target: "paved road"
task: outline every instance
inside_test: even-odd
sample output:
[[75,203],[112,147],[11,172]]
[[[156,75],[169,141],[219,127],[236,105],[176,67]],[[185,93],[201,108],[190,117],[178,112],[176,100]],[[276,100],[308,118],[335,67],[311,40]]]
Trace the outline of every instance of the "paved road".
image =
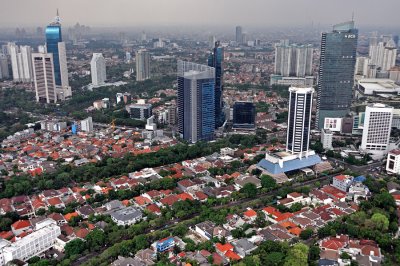
[[[239,206],[249,202],[269,196],[271,196],[283,188],[279,188],[269,192],[258,194],[256,199],[252,198],[248,198],[240,199],[236,201],[232,201],[226,204],[212,207],[211,208],[216,210],[230,207]],[[167,229],[171,226],[184,221],[194,218],[200,214],[200,211],[192,214],[188,217],[174,219],[168,222],[161,226],[157,227],[152,227],[145,230],[145,234],[163,229]],[[325,176],[321,176],[317,178],[292,185],[292,188],[297,188],[312,184],[318,181],[330,180],[334,176],[340,174],[340,172],[335,174]],[[94,252],[80,258],[76,261],[70,265],[76,266],[80,265],[86,262],[92,258],[100,254],[105,251],[109,247],[104,247],[98,252]],[[124,237],[119,241],[127,240],[129,237]]]

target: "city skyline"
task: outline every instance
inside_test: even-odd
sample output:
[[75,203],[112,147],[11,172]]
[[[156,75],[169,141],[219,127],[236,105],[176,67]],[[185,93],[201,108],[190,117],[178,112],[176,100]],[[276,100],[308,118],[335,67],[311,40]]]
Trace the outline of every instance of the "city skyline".
[[[79,1],[73,0],[67,2],[44,0],[37,2],[28,2],[20,0],[13,1],[1,0],[3,4],[0,13],[0,26],[5,27],[17,27],[47,24],[48,18],[55,15],[55,10],[59,7],[63,25],[74,25],[76,21],[94,26],[110,27],[117,26],[134,26],[157,25],[169,26],[182,24],[187,25],[240,25],[244,27],[252,26],[263,27],[284,26],[293,25],[298,26],[315,24],[328,25],[351,19],[353,12],[358,25],[393,26],[397,23],[396,11],[400,4],[397,0],[374,1],[370,0],[363,1],[362,5],[358,2],[350,2],[342,0],[331,2],[321,2],[313,0],[302,0],[294,2],[289,0],[279,1],[275,0],[269,1],[254,0],[250,3],[238,0],[230,0],[209,1],[195,8],[201,12],[189,12],[194,7],[194,3],[181,0],[175,0],[165,1],[157,0],[135,3],[124,0],[120,0],[111,2],[100,0]],[[135,16],[131,16],[132,10],[140,10],[144,12],[135,12]],[[382,9],[382,5],[392,6],[392,8]],[[284,16],[276,10],[285,10]],[[374,16],[374,23],[369,19]],[[94,10],[97,12],[87,12],[87,10]],[[308,12],[312,9],[319,12]],[[219,10],[228,10],[220,13]],[[347,8],[342,8],[345,3]],[[180,12],[187,9],[188,12]],[[212,5],[212,9],[207,8]]]

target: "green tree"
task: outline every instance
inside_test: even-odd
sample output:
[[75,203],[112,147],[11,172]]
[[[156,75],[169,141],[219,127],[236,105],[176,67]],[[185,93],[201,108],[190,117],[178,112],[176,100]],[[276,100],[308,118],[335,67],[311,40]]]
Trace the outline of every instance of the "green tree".
[[275,179],[268,175],[261,175],[261,184],[263,188],[268,188],[266,189],[271,190],[275,188],[276,188],[277,184]]
[[372,215],[371,220],[373,222],[374,226],[377,230],[383,231],[387,231],[389,227],[389,219],[384,215],[380,213],[376,213]]
[[86,249],[84,241],[78,238],[68,242],[65,246],[65,253],[67,257],[80,254]]
[[289,250],[285,260],[284,266],[307,266],[308,264],[308,253],[309,249],[307,245],[301,243],[297,243],[292,247]]
[[312,235],[313,234],[313,230],[310,228],[308,228],[304,230],[300,233],[300,238],[304,240],[305,240],[309,239]]
[[246,183],[240,190],[241,193],[245,194],[246,197],[251,198],[255,198],[257,197],[257,193],[258,191],[256,185],[252,183]]
[[105,245],[106,241],[106,237],[104,231],[97,229],[95,229],[88,234],[85,239],[87,242],[87,246],[91,251],[96,250],[98,250]]

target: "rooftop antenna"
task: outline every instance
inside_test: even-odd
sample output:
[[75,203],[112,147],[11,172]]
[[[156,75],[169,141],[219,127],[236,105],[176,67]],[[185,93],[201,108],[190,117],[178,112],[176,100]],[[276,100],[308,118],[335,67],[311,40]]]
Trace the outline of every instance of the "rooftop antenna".
[[59,11],[57,7],[55,22],[59,24],[60,24],[60,20]]

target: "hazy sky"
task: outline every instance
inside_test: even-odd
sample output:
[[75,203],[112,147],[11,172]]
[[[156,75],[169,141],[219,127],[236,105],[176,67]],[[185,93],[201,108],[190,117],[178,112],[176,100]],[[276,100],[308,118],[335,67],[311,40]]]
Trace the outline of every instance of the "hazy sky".
[[0,0],[0,27],[35,26],[44,26],[54,18],[57,6],[59,8],[63,25],[71,25],[77,22],[91,26],[124,26],[185,25],[212,25],[219,24],[225,26],[236,25],[264,27],[279,26],[301,26],[315,24],[329,25],[350,19],[354,10],[356,25],[381,26],[400,26],[400,17],[398,13],[400,9],[400,0]]

